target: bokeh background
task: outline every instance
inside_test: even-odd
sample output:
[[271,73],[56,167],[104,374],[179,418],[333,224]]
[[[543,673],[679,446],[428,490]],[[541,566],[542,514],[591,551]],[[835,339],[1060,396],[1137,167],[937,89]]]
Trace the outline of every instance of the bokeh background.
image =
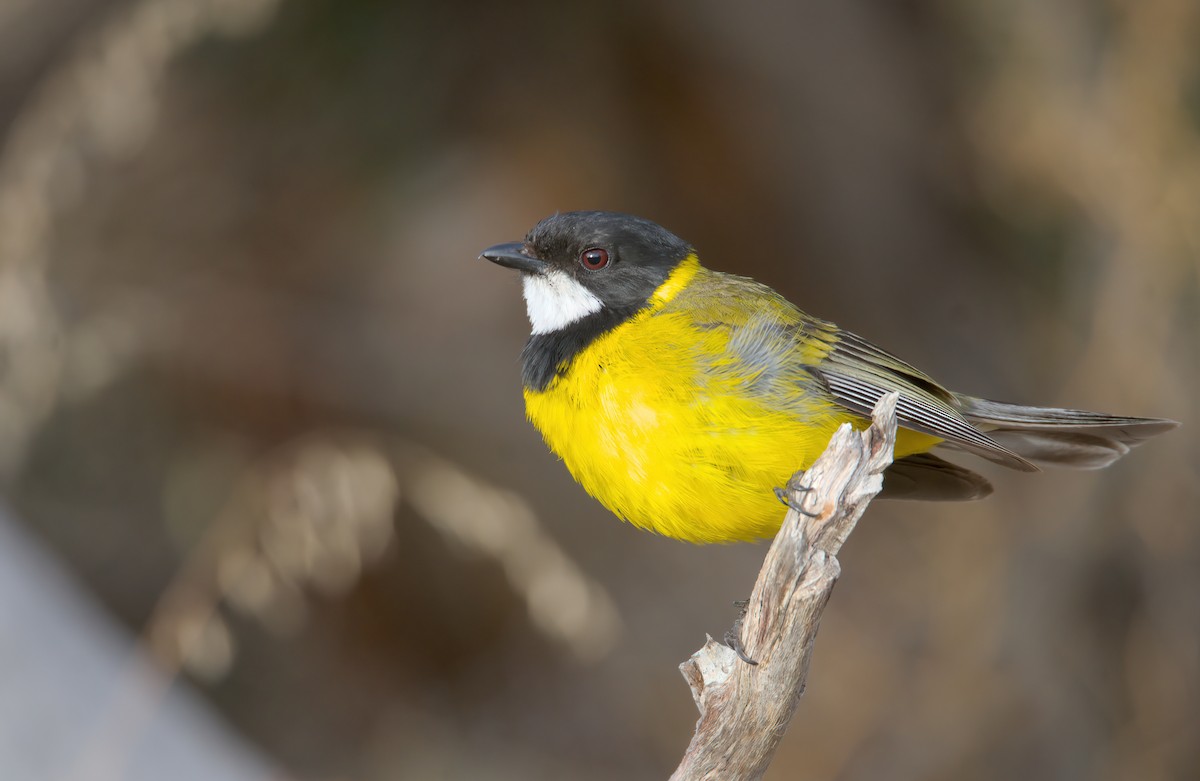
[[[620,525],[577,488],[522,418],[518,355],[527,331],[516,277],[475,257],[558,209],[607,208],[647,215],[692,241],[710,266],[758,277],[807,309],[884,344],[958,390],[1007,400],[1171,417],[1186,424],[1102,473],[990,474],[997,494],[973,505],[874,504],[841,556],[844,572],[825,617],[806,694],[769,779],[1189,779],[1200,777],[1200,409],[1200,5],[1186,0],[722,3],[390,2],[315,0],[6,0],[0,7],[0,460],[8,596],[0,604],[0,773],[6,778],[174,778],[228,753],[232,767],[197,778],[394,779],[664,779],[684,750],[697,714],[676,665],[732,621],[732,601],[748,594],[765,546],[690,547]],[[197,759],[152,736],[176,719],[178,697],[203,726],[179,719],[179,741],[208,740]],[[99,683],[80,680],[93,641],[110,653]]]

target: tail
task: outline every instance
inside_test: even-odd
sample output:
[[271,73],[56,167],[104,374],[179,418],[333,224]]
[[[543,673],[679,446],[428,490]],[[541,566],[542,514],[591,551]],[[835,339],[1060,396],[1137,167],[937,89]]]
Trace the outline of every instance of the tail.
[[[1105,468],[1145,440],[1179,426],[1176,421],[1156,418],[1124,417],[1079,410],[1022,406],[955,394],[958,408],[970,423],[998,443],[1026,459],[1039,464],[1087,469]],[[885,498],[954,501],[978,499],[991,493],[991,487],[986,479],[968,469],[945,461],[930,453],[922,453],[898,459],[885,472],[883,489],[880,496]],[[945,442],[941,447],[954,447]]]
[[956,394],[956,399],[963,414],[971,423],[990,437],[1028,460],[1041,464],[1086,469],[1097,469],[1106,467],[1144,441],[1178,426],[1178,422],[1169,419],[1125,417],[1079,410],[1024,406],[998,402]]

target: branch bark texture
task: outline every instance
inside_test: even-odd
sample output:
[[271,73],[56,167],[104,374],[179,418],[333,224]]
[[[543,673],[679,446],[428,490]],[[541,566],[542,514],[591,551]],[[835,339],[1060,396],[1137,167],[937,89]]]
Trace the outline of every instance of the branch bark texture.
[[836,432],[824,453],[807,472],[797,472],[785,490],[791,508],[768,552],[754,587],[740,631],[745,653],[759,664],[744,663],[730,647],[712,640],[680,666],[701,714],[693,738],[671,781],[759,779],[766,771],[804,690],[819,621],[841,569],[835,557],[870,502],[881,489],[883,472],[892,462],[896,428],[896,393],[883,397],[875,407],[872,424],[862,432],[845,425]]

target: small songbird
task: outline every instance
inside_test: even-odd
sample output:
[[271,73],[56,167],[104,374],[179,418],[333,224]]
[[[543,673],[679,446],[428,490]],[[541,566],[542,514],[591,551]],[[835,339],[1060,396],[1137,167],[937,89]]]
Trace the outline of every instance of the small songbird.
[[520,271],[532,334],[521,355],[526,414],[584,489],[620,518],[664,535],[697,543],[751,540],[774,535],[786,514],[774,491],[815,461],[841,423],[865,427],[874,404],[885,392],[898,391],[895,461],[885,474],[883,497],[938,500],[978,499],[993,490],[983,477],[930,452],[965,451],[1017,470],[1036,471],[1040,463],[1090,469],[1106,467],[1143,440],[1177,426],[1174,421],[1002,403],[951,392],[921,371],[862,338],[799,310],[775,291],[753,280],[706,269],[690,244],[649,220],[618,213],[587,211],[556,214],[535,225],[523,242],[500,244],[485,250],[480,257]]

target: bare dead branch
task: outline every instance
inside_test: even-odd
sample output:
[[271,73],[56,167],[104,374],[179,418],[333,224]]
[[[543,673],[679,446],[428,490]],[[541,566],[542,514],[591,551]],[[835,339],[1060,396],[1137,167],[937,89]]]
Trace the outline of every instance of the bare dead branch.
[[883,471],[891,464],[896,432],[895,406],[897,397],[895,393],[883,397],[875,407],[872,426],[859,433],[846,424],[836,432],[824,454],[808,471],[795,474],[786,491],[791,509],[768,552],[753,591],[740,632],[744,649],[757,665],[742,663],[731,648],[711,640],[680,667],[701,713],[691,742],[672,781],[697,781],[701,779],[758,779],[764,774],[791,719],[804,688],[820,618],[841,570],[836,555],[873,497],[881,490]]

